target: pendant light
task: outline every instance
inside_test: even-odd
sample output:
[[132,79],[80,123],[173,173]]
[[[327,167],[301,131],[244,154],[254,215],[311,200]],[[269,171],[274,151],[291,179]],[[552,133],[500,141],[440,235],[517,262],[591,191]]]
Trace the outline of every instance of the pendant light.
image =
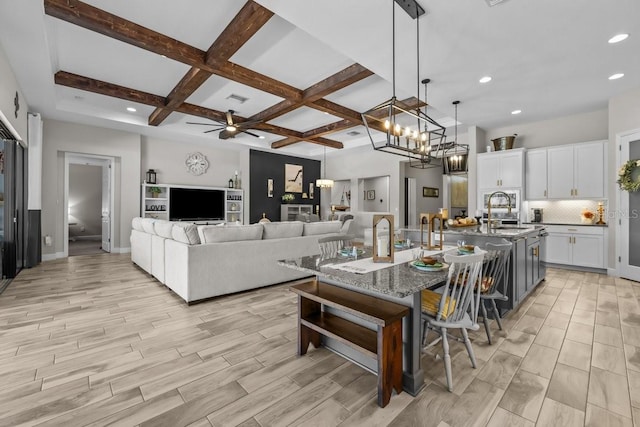
[[[445,139],[445,128],[422,111],[420,101],[416,110],[412,111],[397,100],[396,96],[395,25],[395,1],[391,0],[392,12],[392,97],[387,101],[361,114],[362,119],[374,149],[402,156],[409,159],[421,162],[436,157],[433,153],[425,153],[424,149],[428,141],[428,146],[441,147]],[[419,23],[418,18],[422,9],[415,0],[402,1],[403,6],[411,5],[404,10],[416,19],[417,39],[419,44]],[[419,65],[419,48],[417,54],[417,61]],[[384,139],[380,139],[380,133],[384,134]]]
[[468,156],[468,144],[458,144],[457,136],[458,120],[458,106],[461,101],[453,101],[455,112],[455,130],[453,143],[446,144],[448,145],[444,152],[444,156],[446,160],[444,164],[444,171],[446,174],[459,173],[466,173],[468,170],[468,164],[467,160]]
[[322,175],[323,177],[324,178],[317,179],[316,182],[316,187],[321,188],[332,188],[334,184],[334,181],[326,178],[326,147],[324,147],[323,164],[324,171]]

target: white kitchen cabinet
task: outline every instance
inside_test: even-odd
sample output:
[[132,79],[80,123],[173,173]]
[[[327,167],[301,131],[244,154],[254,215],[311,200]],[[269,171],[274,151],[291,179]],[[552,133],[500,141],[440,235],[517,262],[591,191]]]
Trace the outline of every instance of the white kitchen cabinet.
[[604,197],[605,167],[605,150],[603,141],[597,141],[550,148],[547,149],[547,167],[548,199],[591,199]]
[[547,148],[543,149],[538,149],[527,151],[525,158],[525,178],[526,200],[542,200],[547,198]]
[[521,188],[523,184],[524,164],[524,149],[515,149],[502,151],[478,154],[477,159],[477,173],[478,189],[517,188]]
[[545,258],[545,262],[549,263],[602,269],[605,268],[604,251],[605,239],[605,230],[603,227],[585,226],[565,226],[547,225],[546,227],[548,232]]

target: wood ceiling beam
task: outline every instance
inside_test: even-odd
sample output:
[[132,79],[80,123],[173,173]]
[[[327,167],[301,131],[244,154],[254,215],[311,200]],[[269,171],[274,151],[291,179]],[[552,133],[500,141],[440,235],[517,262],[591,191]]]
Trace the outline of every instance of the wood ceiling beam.
[[252,37],[266,24],[273,15],[273,13],[252,0],[249,0],[227,26],[207,51],[206,60],[206,64],[213,65],[217,62],[226,62]]
[[[234,54],[272,17],[273,13],[253,1],[249,0],[213,43],[207,52],[205,61],[209,66],[216,60],[225,62]],[[175,109],[189,98],[213,73],[198,68],[192,67],[175,87],[167,97],[165,108],[157,108],[150,116],[148,121],[149,125],[156,126],[160,125]]]
[[[271,78],[233,63],[216,61],[213,55],[208,58],[206,52],[157,32],[77,0],[43,0],[46,14],[118,40],[167,57],[183,63],[286,99],[302,100],[302,91]],[[210,58],[211,63],[205,62]]]
[[[55,83],[60,85],[139,103],[156,107],[164,105],[165,100],[163,97],[114,84],[67,72],[63,71],[58,71],[54,77]],[[227,113],[187,103],[184,103],[176,108],[176,111],[186,114],[219,121],[225,121]],[[302,132],[297,131],[266,123],[258,123],[254,128],[289,138],[294,138],[299,141],[304,139]],[[310,142],[335,148],[343,148],[342,143],[327,139],[321,138]],[[234,122],[240,123],[248,120],[244,117],[233,115]]]
[[323,80],[304,90],[303,95],[303,100],[306,104],[317,100],[357,82],[374,74],[369,70],[357,63],[354,64]]
[[54,75],[54,80],[56,84],[86,91],[134,102],[157,107],[165,104],[163,97],[129,88],[98,80],[63,71],[59,71]]
[[46,14],[118,40],[175,60],[193,66],[198,66],[204,63],[205,57],[205,52],[194,47],[102,10],[77,0],[44,0],[44,8]]
[[211,73],[195,67],[192,67],[185,75],[166,98],[164,106],[156,108],[149,117],[148,124],[152,126],[158,126],[178,107],[212,75]]
[[310,138],[321,137],[333,133],[348,129],[356,126],[354,123],[348,120],[342,120],[307,131],[303,134],[305,138]]
[[348,120],[354,123],[354,126],[363,124],[360,112],[358,112],[325,99],[320,99],[308,104],[308,106],[321,111],[334,115],[343,119]]

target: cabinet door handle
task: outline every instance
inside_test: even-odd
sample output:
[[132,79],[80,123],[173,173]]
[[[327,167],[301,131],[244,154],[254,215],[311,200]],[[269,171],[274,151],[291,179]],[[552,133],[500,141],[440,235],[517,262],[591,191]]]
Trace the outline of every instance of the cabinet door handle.
[[499,183],[499,178],[496,182],[496,186],[497,186],[501,185]]
[[578,196],[578,189],[575,189],[575,196]]
[[547,190],[544,190],[544,197],[547,197]]
[[572,241],[572,237],[569,237],[569,242],[571,245]]

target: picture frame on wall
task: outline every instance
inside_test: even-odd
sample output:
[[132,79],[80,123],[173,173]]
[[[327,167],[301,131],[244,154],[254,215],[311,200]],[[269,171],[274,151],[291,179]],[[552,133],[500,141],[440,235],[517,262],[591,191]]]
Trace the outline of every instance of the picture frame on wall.
[[285,192],[292,193],[303,193],[303,168],[301,165],[285,164]]
[[267,182],[267,195],[269,198],[273,198],[273,187],[274,187],[273,183],[273,179],[268,179]]
[[309,197],[310,199],[314,199],[314,183],[312,182],[310,183],[309,184]]
[[375,200],[375,190],[367,190],[365,193],[366,197],[364,198],[367,200]]
[[423,187],[423,197],[439,197],[439,190],[438,188],[428,187]]

